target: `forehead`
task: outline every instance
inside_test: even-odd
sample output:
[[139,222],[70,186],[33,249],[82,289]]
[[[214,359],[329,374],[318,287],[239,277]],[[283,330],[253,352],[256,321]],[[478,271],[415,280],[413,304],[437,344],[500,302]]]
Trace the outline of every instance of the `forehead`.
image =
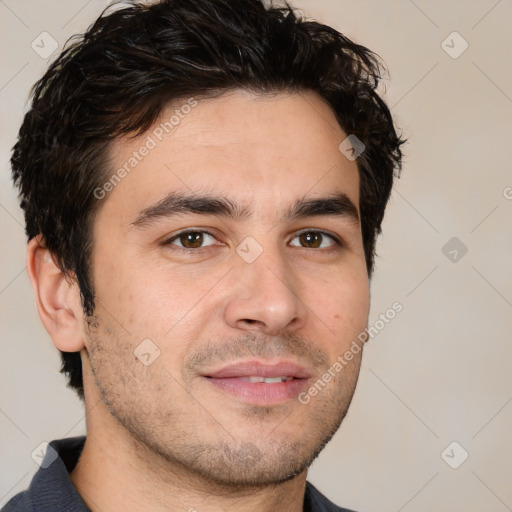
[[321,97],[312,91],[266,95],[257,95],[240,90],[216,98],[201,100],[187,98],[167,107],[153,127],[139,137],[118,139],[111,145],[109,153],[110,167],[105,179],[109,185],[102,209],[115,211],[126,223],[134,220],[128,216],[174,191],[221,194],[237,197],[242,204],[250,204],[265,210],[267,214],[284,203],[290,203],[300,197],[343,190],[357,206],[359,199],[359,176],[356,162],[347,159],[338,147],[347,136],[340,127],[331,108]]

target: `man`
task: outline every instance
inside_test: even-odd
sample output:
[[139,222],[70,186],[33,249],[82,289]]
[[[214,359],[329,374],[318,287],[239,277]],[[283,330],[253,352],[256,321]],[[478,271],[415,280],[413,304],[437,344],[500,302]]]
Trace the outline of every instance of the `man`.
[[52,441],[29,489],[13,498],[3,510],[179,511],[246,510],[295,512],[340,510],[306,480],[308,467],[338,429],[348,409],[358,377],[369,307],[369,288],[375,244],[396,171],[400,170],[402,141],[396,134],[388,108],[375,92],[381,73],[376,56],[329,27],[296,17],[290,7],[265,6],[260,0],[164,0],[105,12],[85,34],[66,49],[35,86],[31,110],[26,114],[12,158],[14,181],[19,188],[28,237],[27,268],[42,321],[63,358],[63,371],[85,404],[87,437]]

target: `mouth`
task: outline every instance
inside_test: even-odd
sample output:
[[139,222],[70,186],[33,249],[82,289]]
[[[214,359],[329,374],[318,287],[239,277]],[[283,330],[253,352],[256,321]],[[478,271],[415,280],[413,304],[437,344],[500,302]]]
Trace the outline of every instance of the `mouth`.
[[295,363],[282,361],[272,364],[261,361],[245,361],[229,365],[217,370],[210,371],[202,375],[203,379],[218,390],[249,404],[266,406],[273,405],[279,405],[297,397],[308,385],[311,374],[307,369]]

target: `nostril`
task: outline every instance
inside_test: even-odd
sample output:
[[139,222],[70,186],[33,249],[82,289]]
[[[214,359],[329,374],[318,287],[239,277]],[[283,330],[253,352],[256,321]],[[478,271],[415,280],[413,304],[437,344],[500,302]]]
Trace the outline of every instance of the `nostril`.
[[253,326],[259,326],[264,327],[265,325],[265,323],[261,321],[253,319],[246,319],[242,320],[245,324]]

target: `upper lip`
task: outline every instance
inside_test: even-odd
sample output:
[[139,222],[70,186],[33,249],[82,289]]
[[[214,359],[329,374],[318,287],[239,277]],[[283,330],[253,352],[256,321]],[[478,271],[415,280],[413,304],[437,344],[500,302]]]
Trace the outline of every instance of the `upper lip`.
[[273,364],[266,362],[254,360],[255,361],[244,361],[227,365],[220,369],[203,374],[204,376],[214,378],[222,378],[245,377],[253,376],[270,377],[286,376],[305,379],[311,376],[310,372],[304,367],[294,362],[284,361],[278,362]]

